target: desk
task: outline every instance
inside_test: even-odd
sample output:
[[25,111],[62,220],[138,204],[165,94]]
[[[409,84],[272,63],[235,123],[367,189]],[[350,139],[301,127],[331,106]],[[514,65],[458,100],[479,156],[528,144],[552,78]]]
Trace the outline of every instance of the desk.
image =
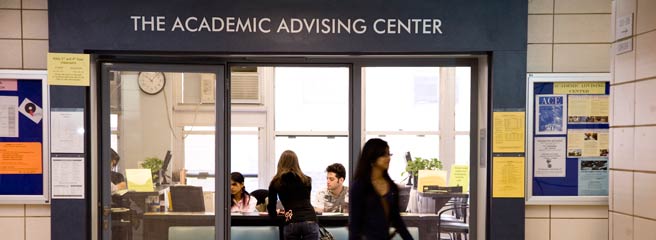
[[[144,226],[143,237],[144,240],[168,240],[168,228],[172,226],[213,226],[215,222],[215,216],[213,212],[197,213],[173,212],[153,212],[144,214],[143,222]],[[408,227],[418,227],[420,239],[425,239],[429,240],[436,239],[438,218],[437,214],[402,214],[402,218]],[[282,228],[284,224],[284,219],[280,216],[273,219],[267,216],[241,215],[231,215],[231,226],[280,226],[280,233],[283,233]],[[348,225],[348,215],[331,215],[329,216],[317,215],[320,226],[331,226],[343,227]]]

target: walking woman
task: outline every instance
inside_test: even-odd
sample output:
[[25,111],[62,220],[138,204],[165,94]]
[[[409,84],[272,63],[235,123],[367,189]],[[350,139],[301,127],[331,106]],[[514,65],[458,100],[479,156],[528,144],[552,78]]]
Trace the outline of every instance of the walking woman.
[[387,142],[381,139],[374,138],[366,142],[361,153],[354,178],[350,189],[349,224],[349,239],[391,239],[397,232],[404,240],[413,239],[400,215],[399,202],[399,189],[387,173],[391,156]]
[[[269,188],[267,209],[270,217],[276,217],[278,213],[284,214],[285,218],[285,224],[283,232],[285,240],[294,240],[298,239],[319,240],[319,228],[315,212],[310,202],[311,188],[311,178],[303,174],[300,168],[297,155],[293,151],[287,150],[281,154],[277,168],[277,172],[270,184]],[[277,211],[276,205],[279,196],[285,210]]]
[[256,206],[257,200],[253,197],[251,197],[249,193],[245,190],[244,181],[244,176],[239,172],[232,172],[231,175],[231,195],[232,201],[231,208],[231,212],[256,212]]

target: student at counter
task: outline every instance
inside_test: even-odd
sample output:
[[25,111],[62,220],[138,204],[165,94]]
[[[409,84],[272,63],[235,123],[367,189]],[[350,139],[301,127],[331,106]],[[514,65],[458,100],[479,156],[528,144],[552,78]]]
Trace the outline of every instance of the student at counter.
[[399,189],[389,176],[388,171],[391,156],[387,142],[381,139],[374,138],[367,141],[364,146],[358,161],[358,164],[350,191],[350,195],[351,199],[349,208],[350,212],[349,217],[349,239],[391,239],[389,231],[391,226],[395,228],[394,234],[398,233],[404,240],[413,239],[406,227],[400,215],[399,200]]
[[119,161],[120,161],[120,157],[118,153],[114,150],[110,148],[111,170],[110,174],[111,188],[112,193],[117,192],[115,191],[126,189],[127,185],[125,177],[120,173],[115,171]]
[[315,206],[315,211],[320,213],[325,212],[348,212],[348,187],[343,185],[346,173],[345,167],[339,163],[335,163],[326,167],[327,179],[327,188],[318,192],[312,206]]
[[279,195],[281,202],[285,209],[281,212],[285,215],[284,239],[298,239],[319,240],[319,228],[316,215],[314,209],[310,203],[311,185],[311,178],[303,173],[300,168],[297,155],[293,151],[287,150],[281,154],[277,168],[277,172],[271,182],[269,187],[267,208],[269,216],[276,217],[278,212],[276,208],[276,203]]
[[231,212],[256,212],[256,203],[257,203],[256,199],[249,194],[245,189],[244,182],[244,177],[241,173],[237,172],[232,172],[230,181],[231,185],[231,200],[232,198],[231,207]]

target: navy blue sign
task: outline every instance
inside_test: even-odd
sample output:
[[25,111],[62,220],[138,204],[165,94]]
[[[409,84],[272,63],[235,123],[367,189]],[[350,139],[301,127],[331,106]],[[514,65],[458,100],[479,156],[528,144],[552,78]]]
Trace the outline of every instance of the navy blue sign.
[[265,0],[231,1],[201,0],[192,1],[122,0],[70,0],[66,1],[49,1],[50,52],[80,52],[86,50],[109,50],[223,53],[315,53],[337,54],[344,53],[410,53],[473,52],[500,50],[526,51],[526,0],[493,1],[483,0],[421,0],[407,1],[385,0],[351,1],[329,0],[287,0],[273,1]]

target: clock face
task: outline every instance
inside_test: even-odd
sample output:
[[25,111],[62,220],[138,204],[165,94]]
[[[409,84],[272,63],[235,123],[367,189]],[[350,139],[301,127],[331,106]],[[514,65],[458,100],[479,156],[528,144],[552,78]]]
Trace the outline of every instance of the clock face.
[[147,94],[154,95],[162,91],[166,83],[165,77],[163,72],[140,72],[138,78],[138,84],[140,88],[143,92]]

